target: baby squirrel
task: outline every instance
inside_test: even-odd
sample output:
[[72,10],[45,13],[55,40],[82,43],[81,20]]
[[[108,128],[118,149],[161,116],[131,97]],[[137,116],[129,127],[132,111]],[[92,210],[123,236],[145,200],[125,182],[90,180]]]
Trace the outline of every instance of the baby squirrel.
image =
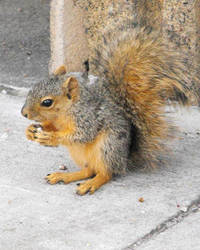
[[[67,147],[72,158],[82,170],[72,173],[54,173],[47,175],[46,180],[51,184],[55,184],[61,181],[65,183],[91,178],[77,186],[77,193],[84,196],[87,192],[91,194],[111,179],[113,175],[125,173],[128,168],[134,168],[138,166],[156,166],[159,162],[158,158],[165,149],[164,143],[171,135],[173,126],[167,122],[164,116],[166,103],[170,100],[184,105],[188,104],[192,94],[187,85],[191,80],[187,74],[185,63],[175,52],[170,52],[163,44],[157,33],[150,28],[135,26],[124,27],[118,31],[110,30],[102,36],[103,42],[94,49],[95,53],[90,62],[98,79],[95,84],[89,84],[89,77],[76,77],[72,74],[67,74],[64,66],[60,67],[46,80],[34,85],[29,92],[25,103],[21,111],[23,116],[40,124],[32,124],[26,130],[26,135],[28,139],[47,146],[54,146],[63,145]],[[42,129],[38,130],[39,125]]]

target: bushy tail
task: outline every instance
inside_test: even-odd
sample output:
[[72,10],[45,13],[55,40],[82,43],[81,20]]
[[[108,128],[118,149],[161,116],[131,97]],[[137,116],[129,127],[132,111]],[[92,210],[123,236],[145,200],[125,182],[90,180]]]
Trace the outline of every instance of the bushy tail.
[[122,28],[117,32],[113,30],[108,32],[103,36],[101,45],[96,48],[95,54],[91,60],[91,64],[93,69],[94,74],[104,79],[105,86],[118,104],[123,106],[127,116],[131,119],[133,124],[132,143],[133,160],[135,164],[143,163],[153,166],[157,159],[157,155],[163,149],[162,145],[162,141],[170,136],[170,131],[172,126],[167,123],[164,117],[164,110],[166,103],[170,100],[177,102],[184,105],[189,104],[192,97],[191,92],[187,86],[192,85],[184,62],[175,52],[168,51],[156,34],[149,28],[142,28],[137,27],[125,30]]

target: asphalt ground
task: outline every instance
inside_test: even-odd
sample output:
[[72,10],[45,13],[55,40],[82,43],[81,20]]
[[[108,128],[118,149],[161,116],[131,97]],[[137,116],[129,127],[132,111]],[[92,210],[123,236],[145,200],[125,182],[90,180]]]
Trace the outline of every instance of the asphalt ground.
[[48,74],[48,64],[50,56],[49,27],[49,0],[36,0],[32,1],[28,0],[1,0],[0,3],[0,79],[1,84],[9,84],[20,87],[24,86],[29,87],[33,84],[41,79]]

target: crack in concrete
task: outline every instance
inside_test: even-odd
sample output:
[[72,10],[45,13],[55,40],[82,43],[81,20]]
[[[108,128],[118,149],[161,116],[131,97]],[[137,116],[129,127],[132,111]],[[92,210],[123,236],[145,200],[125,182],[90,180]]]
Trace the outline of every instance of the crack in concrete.
[[21,96],[23,97],[27,95],[29,89],[28,88],[18,87],[10,86],[2,84],[0,86],[0,94],[6,94],[14,96]]
[[198,196],[198,198],[192,201],[189,206],[188,206],[186,211],[180,211],[163,222],[158,225],[155,229],[153,229],[148,233],[142,237],[138,239],[133,243],[127,247],[122,250],[136,250],[138,247],[154,238],[163,232],[183,221],[185,217],[187,217],[191,214],[200,211],[200,196]]

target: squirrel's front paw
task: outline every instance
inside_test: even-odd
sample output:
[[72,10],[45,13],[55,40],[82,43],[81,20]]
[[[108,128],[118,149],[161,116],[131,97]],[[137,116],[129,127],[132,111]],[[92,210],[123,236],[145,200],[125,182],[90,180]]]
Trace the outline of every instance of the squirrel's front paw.
[[30,140],[34,141],[35,139],[35,133],[39,130],[37,129],[42,127],[38,124],[31,124],[31,125],[27,127],[26,132],[26,136],[28,140]]
[[42,145],[47,146],[58,146],[59,144],[58,139],[55,134],[55,132],[48,132],[41,130],[37,130],[34,134],[34,141],[38,142],[39,143]]

